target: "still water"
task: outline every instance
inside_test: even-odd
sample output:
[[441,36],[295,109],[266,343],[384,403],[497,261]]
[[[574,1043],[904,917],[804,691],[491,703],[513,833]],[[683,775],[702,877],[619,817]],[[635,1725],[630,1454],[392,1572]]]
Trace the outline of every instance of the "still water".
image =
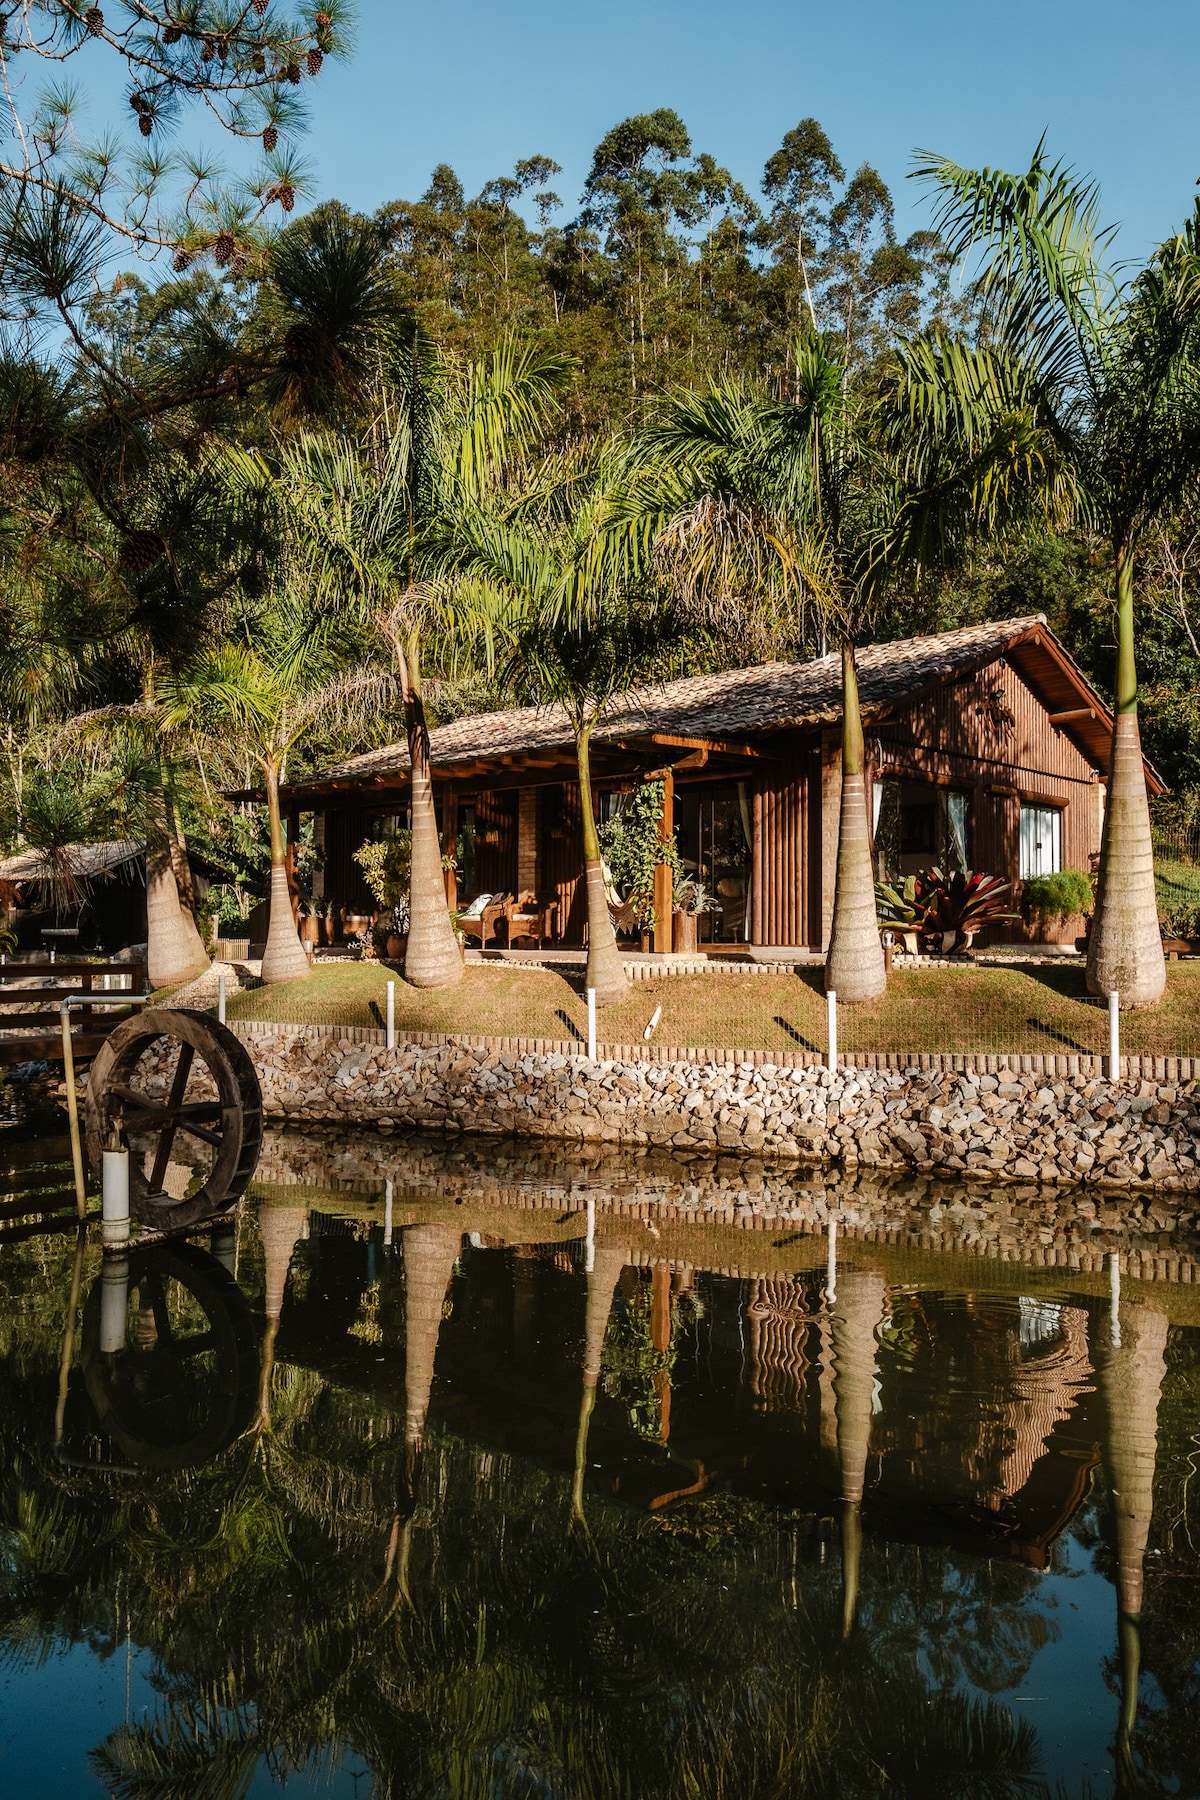
[[[24,1797],[452,1796],[456,1800],[855,1796],[1200,1794],[1200,1268],[1158,1215],[1126,1219],[1065,1196],[772,1177],[755,1166],[624,1158],[290,1133],[269,1140],[250,1201],[227,1229],[102,1263],[96,1246],[32,1227],[20,1211],[63,1182],[51,1151],[9,1173],[0,1243],[0,1793]],[[1125,1250],[1117,1291],[1106,1257]]]

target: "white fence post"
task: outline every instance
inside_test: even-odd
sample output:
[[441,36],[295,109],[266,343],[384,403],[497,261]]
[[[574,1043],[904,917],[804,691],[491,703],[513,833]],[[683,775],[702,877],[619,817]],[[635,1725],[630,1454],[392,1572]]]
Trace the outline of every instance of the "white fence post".
[[585,1269],[586,1274],[594,1271],[595,1261],[595,1222],[596,1210],[594,1197],[589,1196],[586,1201]]
[[221,963],[218,967],[218,995],[217,1012],[218,1022],[224,1025],[226,1021],[226,967]]
[[837,1067],[838,1056],[837,1027],[837,999],[835,990],[829,990],[826,995],[827,1005],[827,1052],[826,1067],[833,1072]]
[[1108,994],[1109,1024],[1109,1059],[1108,1078],[1114,1082],[1120,1079],[1121,1070],[1119,992],[1115,990]]
[[1121,1281],[1120,1252],[1114,1250],[1110,1255],[1109,1264],[1110,1286],[1110,1330],[1112,1345],[1118,1349],[1121,1345],[1120,1314],[1120,1291]]
[[587,1054],[589,1059],[593,1061],[597,1060],[596,989],[592,987],[587,988]]
[[387,1049],[394,1049],[396,1042],[395,1019],[395,981],[389,980],[386,985],[386,1024],[385,1041]]
[[384,1247],[390,1247],[393,1242],[393,1214],[394,1188],[392,1179],[386,1178],[385,1186]]

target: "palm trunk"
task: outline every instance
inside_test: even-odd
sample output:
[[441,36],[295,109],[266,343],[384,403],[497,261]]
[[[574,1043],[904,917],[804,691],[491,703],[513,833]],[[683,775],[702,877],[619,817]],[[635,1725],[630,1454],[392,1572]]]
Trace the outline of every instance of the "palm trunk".
[[583,1503],[590,1423],[602,1370],[602,1354],[615,1288],[625,1266],[626,1256],[621,1249],[601,1245],[596,1247],[594,1265],[588,1274],[584,1335],[583,1383],[577,1429],[572,1487],[572,1514],[578,1522],[585,1523]]
[[169,839],[164,835],[159,843],[149,845],[146,854],[147,974],[152,988],[176,986],[193,979],[209,967],[209,960],[192,921],[185,919],[174,870]]
[[878,924],[867,808],[864,744],[853,646],[847,642],[842,647],[843,697],[842,720],[842,780],[834,905],[825,976],[826,991],[836,991],[840,1003],[853,1005],[873,999],[885,992],[886,975],[881,935]]
[[265,771],[269,820],[271,867],[268,929],[261,971],[263,984],[275,984],[305,977],[310,973],[310,964],[297,932],[293,914],[286,862],[286,846],[279,801],[279,769],[275,760],[268,760]]
[[163,770],[163,792],[166,826],[173,869],[179,891],[184,933],[194,939],[194,950],[197,957],[208,961],[208,953],[197,923],[195,894],[188,857],[186,840],[175,803],[172,780],[169,771]]
[[843,1634],[848,1637],[853,1626],[857,1605],[861,1551],[861,1511],[873,1416],[873,1398],[877,1369],[877,1334],[884,1318],[887,1291],[883,1275],[873,1270],[853,1270],[842,1276],[835,1304],[831,1336],[842,1525],[843,1577]]
[[1118,627],[1117,687],[1113,742],[1094,917],[1088,949],[1087,986],[1099,996],[1118,991],[1123,1008],[1155,1005],[1165,989],[1166,975],[1154,878],[1152,835],[1137,710],[1137,678],[1134,636],[1132,548],[1120,548],[1117,555]]
[[434,1375],[436,1352],[446,1294],[461,1247],[462,1235],[454,1226],[434,1224],[407,1227],[402,1235],[405,1283],[405,1445],[411,1473],[422,1447]]
[[1166,1371],[1167,1316],[1142,1303],[1120,1308],[1121,1340],[1098,1359],[1098,1384],[1105,1414],[1108,1471],[1115,1519],[1119,1638],[1121,1658],[1121,1707],[1117,1738],[1117,1760],[1121,1792],[1131,1787],[1140,1659],[1140,1617],[1143,1601],[1145,1556],[1152,1518],[1159,1404]]
[[442,853],[433,794],[428,735],[421,693],[417,643],[410,639],[407,656],[400,659],[411,770],[411,842],[409,934],[405,962],[405,979],[419,987],[442,987],[458,981],[463,973],[463,957],[449,917],[441,859]]
[[608,906],[590,779],[590,740],[592,725],[590,721],[577,732],[577,759],[582,819],[588,930],[587,987],[595,989],[597,1006],[620,1001],[627,996],[628,987]]

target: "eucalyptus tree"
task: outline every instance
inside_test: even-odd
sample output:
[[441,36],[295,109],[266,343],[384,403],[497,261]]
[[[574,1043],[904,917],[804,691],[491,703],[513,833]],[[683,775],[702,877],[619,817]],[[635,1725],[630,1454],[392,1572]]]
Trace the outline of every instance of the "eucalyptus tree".
[[917,171],[937,192],[937,225],[953,255],[973,259],[981,310],[979,343],[972,352],[935,336],[902,353],[913,425],[940,430],[947,415],[984,431],[997,416],[1023,417],[1041,434],[1047,453],[1028,472],[1040,481],[1047,510],[1062,514],[1064,498],[1111,556],[1116,632],[1115,725],[1087,979],[1093,993],[1119,992],[1124,1005],[1152,1004],[1164,991],[1165,967],[1157,918],[1150,817],[1138,719],[1135,590],[1153,530],[1169,520],[1194,479],[1200,447],[1200,210],[1131,278],[1123,279],[1107,260],[1113,229],[1101,227],[1098,188],[1047,157],[1040,143],[1027,171],[969,170],[942,159],[925,158]]
[[294,922],[287,870],[287,842],[279,798],[290,754],[321,725],[376,717],[393,692],[390,677],[370,668],[345,671],[329,634],[314,630],[306,608],[292,595],[286,595],[258,617],[251,639],[218,642],[160,681],[157,712],[165,728],[203,740],[210,752],[224,750],[231,760],[249,753],[262,772],[268,816],[271,866],[268,931],[261,977],[268,984],[306,977],[310,966]]
[[479,583],[462,579],[462,552],[454,531],[457,517],[496,488],[512,458],[535,443],[545,429],[570,364],[535,347],[502,346],[482,361],[463,367],[454,365],[418,332],[396,358],[380,391],[375,421],[359,442],[305,433],[282,439],[274,471],[261,455],[231,457],[231,479],[243,494],[268,494],[314,583],[314,602],[328,617],[355,611],[370,620],[391,647],[403,703],[409,757],[412,840],[410,923],[405,974],[417,986],[439,986],[458,980],[463,963],[446,908],[425,699],[426,662],[445,663],[488,643],[495,613]]

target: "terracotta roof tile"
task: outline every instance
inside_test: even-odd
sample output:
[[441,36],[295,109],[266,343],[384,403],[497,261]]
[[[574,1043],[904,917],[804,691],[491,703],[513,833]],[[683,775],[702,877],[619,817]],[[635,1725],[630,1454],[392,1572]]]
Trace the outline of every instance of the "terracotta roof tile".
[[[595,743],[656,733],[676,736],[735,739],[792,728],[835,722],[840,717],[841,657],[836,653],[802,662],[778,662],[686,678],[633,690],[616,704],[594,733]],[[940,684],[988,664],[1047,621],[1042,614],[970,627],[940,634],[866,646],[857,655],[861,704],[866,719],[878,718]],[[433,767],[441,769],[516,753],[569,749],[574,739],[565,712],[559,706],[512,709],[459,719],[430,732]],[[410,763],[406,744],[399,743],[361,754],[294,786],[296,790],[330,781],[407,772]]]

